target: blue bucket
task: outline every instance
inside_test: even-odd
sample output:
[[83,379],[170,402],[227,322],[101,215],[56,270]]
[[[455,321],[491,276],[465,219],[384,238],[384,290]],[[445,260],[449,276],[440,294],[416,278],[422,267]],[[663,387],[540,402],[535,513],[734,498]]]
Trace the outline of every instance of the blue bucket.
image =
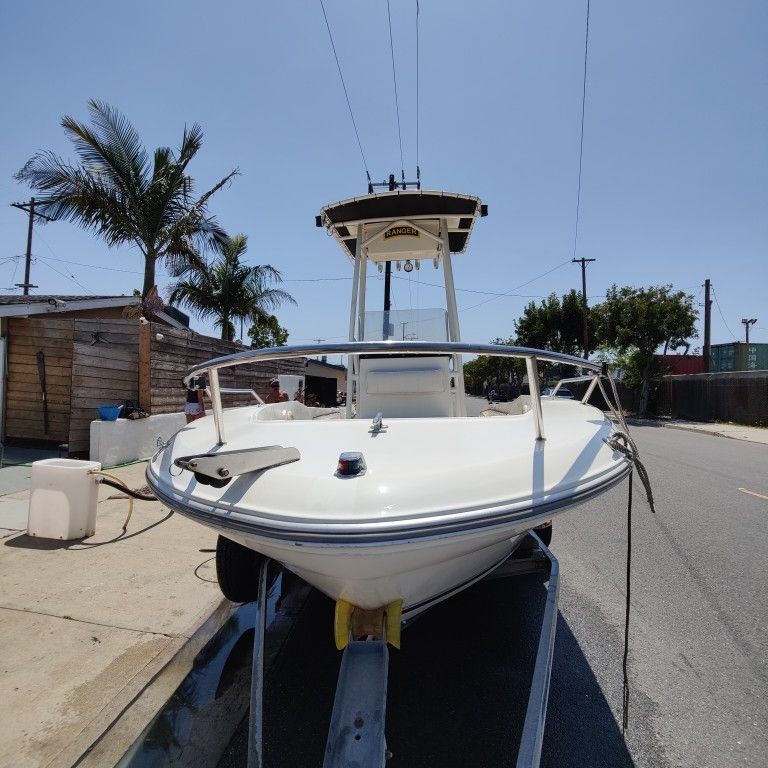
[[121,405],[111,405],[107,406],[99,406],[98,409],[100,419],[107,421],[116,421],[123,406]]

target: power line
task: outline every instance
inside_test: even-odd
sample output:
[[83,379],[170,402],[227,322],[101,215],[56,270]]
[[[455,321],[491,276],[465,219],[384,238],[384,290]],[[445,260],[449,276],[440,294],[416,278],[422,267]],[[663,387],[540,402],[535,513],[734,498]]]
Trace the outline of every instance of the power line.
[[720,306],[719,302],[714,286],[710,286],[712,291],[716,306],[726,328],[734,339],[738,338],[733,332],[728,325],[726,321]]
[[345,82],[343,76],[339,60],[331,31],[323,0],[320,0],[321,7],[328,32],[330,41],[337,66],[338,71],[348,107],[354,130],[368,182],[370,183],[371,179],[356,123],[352,109],[350,100]]
[[73,283],[85,291],[89,291],[86,287],[75,278],[73,274],[67,274],[61,271],[49,263],[47,262],[49,261],[47,257],[42,257],[38,255],[36,258],[44,263],[44,265],[51,269],[58,274],[66,279],[70,280]]
[[395,98],[398,136],[401,162],[401,177],[403,181],[405,180],[401,130],[400,121],[398,93],[397,87],[393,41],[390,5],[390,0],[387,0],[387,7],[389,30],[392,67]]
[[585,110],[585,103],[587,76],[588,46],[589,32],[590,0],[587,0],[586,25],[585,36],[584,59],[582,102],[579,162],[576,211],[575,230],[573,252],[573,259],[576,256],[579,224],[580,208],[580,201],[582,170],[584,130]]
[[469,307],[463,308],[462,311],[467,311],[478,307],[505,296],[511,296],[518,290],[523,287],[544,277],[561,268],[567,264],[571,263],[570,259],[562,262],[554,267],[539,275],[512,289],[508,292],[497,295]]

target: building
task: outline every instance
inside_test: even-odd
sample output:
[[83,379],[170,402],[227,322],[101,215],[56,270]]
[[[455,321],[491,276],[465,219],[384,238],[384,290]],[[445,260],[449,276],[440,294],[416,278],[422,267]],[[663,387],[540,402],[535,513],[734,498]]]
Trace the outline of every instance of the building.
[[322,405],[331,406],[337,403],[336,393],[346,393],[347,383],[347,370],[346,366],[329,363],[325,360],[308,359],[306,364],[305,379],[305,391],[313,395],[318,403]]
[[[15,295],[0,298],[0,414],[3,441],[44,443],[53,445],[72,444],[74,450],[87,450],[89,425],[96,413],[96,406],[136,399],[137,357],[141,309],[139,299],[134,296]],[[189,318],[178,310],[165,308],[153,313],[153,322],[161,326],[188,331]]]

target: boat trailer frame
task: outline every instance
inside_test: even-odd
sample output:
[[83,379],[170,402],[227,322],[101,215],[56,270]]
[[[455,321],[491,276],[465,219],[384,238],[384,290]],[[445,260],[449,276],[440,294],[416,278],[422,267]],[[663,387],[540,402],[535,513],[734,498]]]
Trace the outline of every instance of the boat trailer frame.
[[[349,642],[343,652],[322,768],[383,768],[389,756],[385,738],[385,731],[388,667],[388,648],[385,640],[355,640]],[[529,696],[515,768],[538,768],[540,761],[545,726],[557,621],[560,580],[558,560],[533,530],[528,532],[536,547],[523,558],[515,552],[484,579],[497,579],[536,573],[547,573],[547,590],[536,656],[532,674]],[[264,646],[268,560],[261,564],[258,580],[249,719],[248,768],[264,768],[263,755]]]

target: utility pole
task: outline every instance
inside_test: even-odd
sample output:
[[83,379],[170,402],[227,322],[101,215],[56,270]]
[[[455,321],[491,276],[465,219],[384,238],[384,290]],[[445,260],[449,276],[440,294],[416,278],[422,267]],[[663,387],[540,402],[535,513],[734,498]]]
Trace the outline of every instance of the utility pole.
[[750,318],[752,319],[742,318],[741,323],[745,325],[746,340],[746,344],[749,344],[749,327],[757,322],[757,318]]
[[588,311],[586,280],[586,263],[597,261],[593,258],[582,258],[579,259],[573,258],[572,263],[581,263],[582,279],[583,320],[583,336],[584,358],[587,359],[589,355]]
[[33,225],[35,215],[48,220],[52,219],[39,213],[35,213],[35,199],[33,196],[28,203],[12,203],[12,207],[28,212],[29,217],[27,243],[24,282],[19,284],[14,284],[18,287],[23,288],[23,295],[29,295],[29,289],[39,287],[30,283],[30,270],[31,266]]
[[711,281],[707,278],[704,285],[705,292],[704,297],[704,339],[703,354],[704,372],[710,372],[711,338],[711,308],[712,300],[710,299]]

